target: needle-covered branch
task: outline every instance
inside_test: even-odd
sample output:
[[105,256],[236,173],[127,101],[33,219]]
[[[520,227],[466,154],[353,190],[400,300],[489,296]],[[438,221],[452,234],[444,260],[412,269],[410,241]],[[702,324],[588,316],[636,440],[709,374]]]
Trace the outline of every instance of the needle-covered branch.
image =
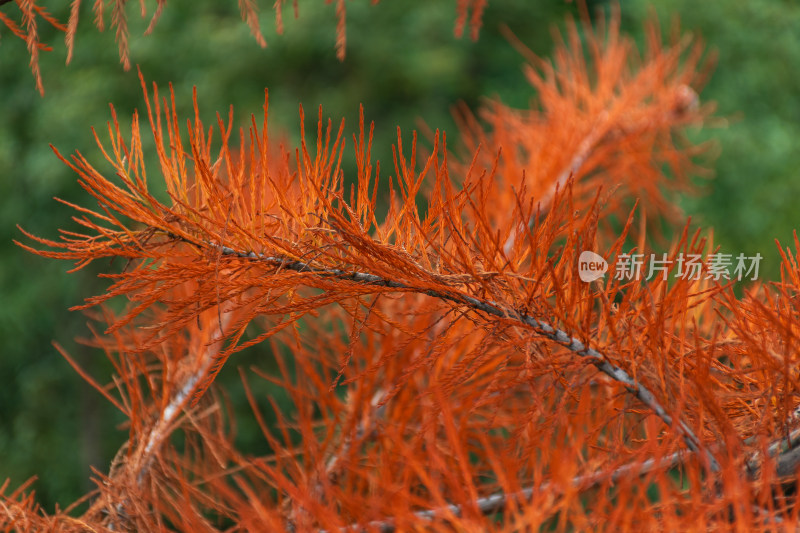
[[[64,33],[67,52],[66,64],[70,63],[74,50],[79,19],[87,16],[81,8],[83,1],[73,0],[70,7],[70,12],[66,25],[60,22],[48,12],[42,0],[13,0],[19,12],[19,22],[0,9],[0,21],[16,36],[25,41],[29,52],[31,69],[35,79],[37,91],[44,96],[44,87],[39,66],[39,51],[51,51],[50,47],[39,40],[38,24],[40,19]],[[91,8],[93,21],[98,31],[104,31],[109,21],[118,46],[120,62],[126,71],[131,67],[128,20],[129,0],[94,1]],[[456,19],[454,32],[456,37],[461,37],[468,24],[472,40],[477,40],[487,0],[459,0],[455,10]],[[242,20],[247,24],[256,43],[263,48],[268,46],[260,25],[259,3],[255,0],[237,0]],[[326,0],[325,4],[335,3],[336,33],[336,53],[339,60],[344,61],[346,54],[346,24],[347,12],[345,0]],[[167,0],[156,0],[156,6],[144,34],[148,35],[154,30],[167,4]],[[286,0],[276,0],[272,6],[275,13],[275,26],[278,34],[283,34],[283,11]],[[149,16],[145,2],[139,1],[139,16],[144,19]],[[299,16],[298,1],[292,0],[294,18]],[[0,0],[1,7],[12,0]],[[372,0],[373,5],[380,0]]]
[[[121,258],[106,293],[89,298],[76,309],[102,308],[106,329],[90,342],[105,349],[116,370],[109,387],[79,371],[129,418],[129,436],[107,476],[99,477],[96,500],[79,520],[95,529],[214,531],[225,529],[310,531],[348,528],[413,530],[445,523],[457,529],[491,530],[495,510],[508,528],[547,529],[726,529],[738,523],[757,529],[797,521],[797,505],[774,494],[792,480],[800,380],[796,374],[800,332],[798,250],[784,249],[781,283],[749,287],[742,299],[707,266],[714,243],[688,224],[662,255],[668,267],[658,276],[615,276],[624,253],[649,251],[634,212],[622,209],[635,193],[648,206],[668,205],[662,165],[673,164],[677,177],[691,166],[695,149],[671,142],[684,126],[703,117],[694,105],[697,55],[653,45],[638,71],[631,66],[614,24],[589,36],[588,48],[596,63],[592,77],[580,58],[572,29],[554,67],[532,76],[546,110],[519,124],[508,110],[492,115],[507,120],[457,162],[450,158],[445,134],[435,134],[425,156],[398,131],[391,177],[385,178],[372,158],[372,130],[361,120],[353,136],[354,166],[346,161],[345,128],[319,118],[308,134],[301,109],[302,141],[293,151],[269,138],[267,97],[262,118],[235,132],[231,113],[210,130],[201,123],[198,103],[186,129],[181,126],[171,90],[167,99],[145,88],[144,112],[155,142],[153,153],[145,153],[138,113],[127,135],[113,115],[104,141],[95,133],[113,177],[79,154],[58,157],[72,168],[97,206],[76,206],[75,228],[52,240],[30,235],[23,247],[43,256],[74,261],[76,271],[98,259]],[[263,438],[264,453],[250,455],[239,450],[223,395],[209,389],[234,354],[256,344],[267,345],[265,368],[242,370],[242,387]],[[606,277],[584,282],[577,271],[581,251],[595,251],[607,264]],[[32,519],[33,507],[17,492],[3,497],[6,517]],[[704,266],[693,276],[678,276],[678,256],[697,256]],[[252,387],[259,377],[279,391],[266,401]],[[518,123],[528,136],[503,139]],[[649,180],[642,185],[631,178],[638,171]],[[164,182],[154,179],[153,160]]]

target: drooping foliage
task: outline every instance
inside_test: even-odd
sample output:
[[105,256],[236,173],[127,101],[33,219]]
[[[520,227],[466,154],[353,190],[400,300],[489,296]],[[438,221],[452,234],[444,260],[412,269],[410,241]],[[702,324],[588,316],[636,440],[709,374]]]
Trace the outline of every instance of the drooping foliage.
[[[64,24],[55,19],[38,0],[13,0],[18,12],[13,15],[0,10],[0,21],[16,36],[25,41],[29,51],[31,69],[39,92],[44,95],[44,87],[38,60],[39,51],[50,51],[51,47],[40,41],[38,27],[42,21],[64,32],[68,64],[72,58],[78,24],[82,14],[82,0],[72,0],[68,22]],[[93,22],[99,31],[104,31],[108,24],[115,33],[121,63],[126,70],[131,67],[130,56],[128,19],[128,0],[95,0],[92,5]],[[477,39],[487,0],[457,0],[454,35],[461,37],[468,24],[472,40]],[[239,0],[238,4],[242,19],[246,23],[259,46],[266,47],[267,42],[261,30],[258,1],[252,0]],[[325,4],[335,3],[337,58],[344,60],[346,52],[346,0],[325,0]],[[277,34],[283,34],[283,10],[287,0],[276,0],[273,5]],[[151,33],[166,7],[167,0],[158,0],[145,34]],[[139,0],[139,13],[142,18],[149,16],[145,0]],[[296,18],[299,12],[297,0],[292,0],[293,13]],[[0,6],[13,2],[10,0],[0,0]],[[371,0],[375,5],[380,0]]]
[[[540,109],[515,111],[493,102],[485,110],[486,126],[467,116],[462,158],[449,155],[446,135],[437,133],[427,154],[399,131],[391,168],[372,160],[372,129],[361,121],[349,147],[343,126],[336,127],[319,112],[316,127],[294,150],[274,140],[267,129],[268,109],[245,130],[235,131],[230,117],[208,128],[196,114],[184,129],[175,109],[175,96],[144,85],[144,110],[124,132],[115,115],[98,139],[114,177],[80,155],[58,157],[75,170],[97,207],[75,206],[78,230],[63,231],[58,241],[30,235],[21,246],[46,257],[73,260],[77,270],[93,261],[119,257],[107,291],[79,306],[104,326],[90,343],[103,348],[114,365],[114,376],[101,380],[64,355],[128,420],[128,440],[83,507],[42,514],[28,488],[1,488],[3,525],[7,531],[348,531],[677,530],[775,530],[798,520],[791,489],[796,480],[798,307],[800,241],[785,250],[781,282],[749,285],[742,298],[711,266],[718,253],[710,237],[686,224],[662,256],[665,269],[653,277],[614,275],[632,252],[652,253],[640,212],[671,216],[674,191],[685,187],[698,153],[680,133],[687,125],[702,123],[710,108],[699,105],[701,51],[680,41],[664,47],[654,26],[647,52],[637,59],[614,19],[596,30],[584,26],[585,50],[573,25],[551,64],[534,59],[529,76],[540,98]],[[238,450],[224,391],[213,384],[216,374],[239,351],[260,342],[270,343],[278,372],[242,371],[242,382],[269,453],[258,455]],[[597,252],[608,264],[607,276],[587,283],[578,276],[582,251]],[[251,391],[257,379],[276,383],[292,400],[289,410]],[[150,126],[159,167],[146,169],[142,130]],[[697,276],[679,276],[680,257],[702,258]],[[341,161],[346,149],[355,152],[356,176],[345,176]],[[265,423],[264,410],[275,411],[277,426]],[[129,303],[120,311],[111,311],[120,296]],[[380,200],[382,182],[388,182],[386,204]]]

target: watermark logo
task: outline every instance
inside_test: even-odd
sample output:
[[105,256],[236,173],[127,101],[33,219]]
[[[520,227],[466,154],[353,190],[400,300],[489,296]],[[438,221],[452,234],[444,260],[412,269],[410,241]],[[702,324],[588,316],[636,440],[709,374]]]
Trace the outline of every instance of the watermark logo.
[[[658,276],[665,281],[672,269],[675,278],[689,280],[712,279],[717,281],[730,280],[757,280],[762,257],[759,252],[752,256],[746,256],[742,253],[737,255],[721,253],[710,253],[704,262],[702,255],[680,253],[671,260],[666,253],[652,254],[647,258],[642,254],[632,254],[622,253],[617,258],[615,265],[614,279],[622,281],[644,279],[648,281]],[[579,255],[578,270],[580,279],[587,283],[600,278],[608,271],[608,264],[603,257],[591,251],[584,251]]]
[[584,251],[579,255],[578,271],[580,279],[585,282],[588,283],[603,277],[608,270],[608,263],[603,257],[591,251]]

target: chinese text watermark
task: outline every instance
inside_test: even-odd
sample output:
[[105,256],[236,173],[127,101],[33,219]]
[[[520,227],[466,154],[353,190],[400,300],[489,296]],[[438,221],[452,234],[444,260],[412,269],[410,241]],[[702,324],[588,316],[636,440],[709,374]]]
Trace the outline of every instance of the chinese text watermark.
[[[673,278],[690,280],[711,279],[719,281],[730,280],[757,280],[762,256],[758,253],[751,257],[741,253],[737,255],[722,253],[711,253],[703,260],[702,254],[686,254],[681,253],[670,259],[667,253],[646,255],[639,253],[630,254],[622,253],[617,258],[613,278],[621,281],[659,278],[666,280],[672,270]],[[578,271],[580,279],[585,282],[590,282],[603,277],[609,268],[607,261],[600,255],[590,251],[582,251],[578,261]]]

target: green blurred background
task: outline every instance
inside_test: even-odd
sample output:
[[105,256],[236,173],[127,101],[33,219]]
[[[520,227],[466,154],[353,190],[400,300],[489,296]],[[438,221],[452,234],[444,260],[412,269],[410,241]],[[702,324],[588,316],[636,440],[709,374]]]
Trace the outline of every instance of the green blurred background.
[[[546,56],[552,51],[552,25],[562,26],[565,15],[578,12],[575,4],[561,1],[489,0],[478,42],[454,38],[455,1],[408,0],[371,5],[367,0],[353,0],[347,3],[347,57],[343,63],[335,59],[335,6],[301,1],[299,20],[286,10],[284,35],[275,35],[272,2],[259,2],[267,49],[255,44],[233,1],[170,0],[152,36],[141,36],[149,21],[138,18],[138,2],[129,6],[132,62],[164,91],[172,81],[182,117],[190,117],[192,86],[196,86],[202,115],[208,124],[234,104],[237,123],[246,127],[251,113],[260,114],[264,87],[270,87],[271,130],[298,139],[298,104],[303,103],[310,127],[321,103],[327,117],[347,119],[348,147],[362,102],[368,120],[376,121],[375,154],[388,172],[398,124],[408,134],[421,124],[447,131],[451,147],[458,138],[451,112],[459,101],[476,110],[484,97],[498,96],[509,105],[523,108],[534,96],[521,71],[523,60],[502,35],[499,25],[506,24],[533,52]],[[122,71],[113,32],[97,32],[87,3],[83,8],[72,64],[65,66],[63,36],[42,26],[42,37],[56,49],[40,56],[46,91],[44,99],[35,91],[24,43],[0,28],[0,297],[0,482],[10,476],[13,488],[36,474],[38,499],[51,511],[56,503],[66,505],[91,488],[91,466],[103,473],[127,434],[117,426],[124,420],[66,364],[50,344],[55,339],[96,375],[106,380],[110,370],[102,355],[73,342],[75,337],[88,335],[85,316],[66,310],[107,286],[94,275],[110,267],[106,263],[68,276],[70,265],[27,254],[11,242],[22,237],[15,224],[41,236],[56,238],[58,228],[75,229],[71,210],[52,200],[53,196],[91,206],[72,172],[54,157],[49,142],[66,154],[79,150],[94,162],[102,163],[89,128],[105,128],[111,102],[122,119],[143,106],[136,70]],[[629,0],[621,6],[623,28],[641,42],[643,21],[655,10],[665,27],[677,15],[684,29],[699,34],[718,55],[717,66],[700,99],[717,101],[721,126],[694,134],[697,140],[716,139],[719,155],[714,163],[715,177],[700,196],[684,199],[681,204],[697,225],[715,227],[715,241],[730,253],[762,254],[762,279],[779,276],[775,237],[788,244],[797,221],[800,114],[800,4],[775,0],[701,2],[685,0],[662,0],[655,9],[647,1]],[[236,365],[250,363],[260,355],[256,350],[230,362],[220,379],[238,380]],[[257,445],[256,429],[239,427],[243,446]],[[53,12],[61,20],[67,19],[66,4]],[[592,8],[609,8],[605,2],[592,2]],[[9,3],[1,8],[11,14],[16,8]]]

